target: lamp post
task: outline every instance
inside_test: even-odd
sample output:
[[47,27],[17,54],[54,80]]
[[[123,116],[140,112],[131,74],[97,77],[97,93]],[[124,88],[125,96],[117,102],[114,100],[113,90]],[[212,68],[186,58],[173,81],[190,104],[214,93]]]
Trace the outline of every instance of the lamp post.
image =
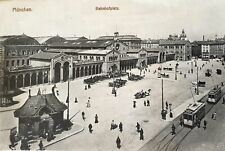
[[197,85],[196,94],[199,95],[199,91],[198,80],[198,65],[197,68]]
[[177,80],[177,63],[175,66],[175,80]]
[[161,115],[163,120],[166,120],[166,116],[167,112],[164,108],[164,104],[163,95],[163,78],[162,81],[162,106]]
[[67,104],[68,109],[67,110],[67,119],[69,122],[69,78],[68,81],[68,94],[66,102]]

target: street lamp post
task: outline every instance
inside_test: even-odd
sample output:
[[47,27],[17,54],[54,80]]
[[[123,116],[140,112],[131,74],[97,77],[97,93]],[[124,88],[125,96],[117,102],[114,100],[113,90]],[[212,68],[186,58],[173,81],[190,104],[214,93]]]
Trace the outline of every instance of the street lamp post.
[[198,80],[198,65],[197,68],[197,85],[196,94],[199,95],[199,91]]
[[164,104],[163,95],[163,78],[162,81],[162,106],[161,115],[163,120],[166,120],[166,116],[167,112],[164,108]]

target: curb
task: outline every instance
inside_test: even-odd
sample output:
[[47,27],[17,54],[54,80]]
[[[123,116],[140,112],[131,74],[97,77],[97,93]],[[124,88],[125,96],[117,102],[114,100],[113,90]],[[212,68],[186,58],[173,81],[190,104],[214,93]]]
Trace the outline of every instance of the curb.
[[84,128],[82,125],[82,128],[76,132],[73,133],[67,136],[63,137],[63,138],[56,141],[48,144],[44,146],[44,148],[48,147],[54,144],[64,140],[68,138],[81,132],[85,129]]

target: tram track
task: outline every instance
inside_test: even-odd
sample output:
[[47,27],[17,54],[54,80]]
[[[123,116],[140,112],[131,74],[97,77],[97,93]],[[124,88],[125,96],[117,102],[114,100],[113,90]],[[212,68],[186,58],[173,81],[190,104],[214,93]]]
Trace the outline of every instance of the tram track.
[[[152,150],[153,151],[178,151],[180,146],[187,136],[192,132],[195,127],[191,129],[189,129],[191,128],[181,127],[179,122],[180,116],[178,116],[174,121],[175,126],[176,130],[178,130],[176,134],[174,135],[171,134],[171,125],[173,124],[170,124],[165,128],[158,134],[152,139],[149,142],[148,147],[144,147],[147,149],[147,148]],[[207,102],[208,96],[209,95],[205,95],[199,102],[206,103],[205,113],[205,117],[215,106],[215,104],[209,103]],[[223,87],[222,92],[222,97],[225,93],[225,87]],[[144,148],[143,148],[139,150],[144,150]],[[216,102],[219,103],[220,101]],[[169,130],[169,134],[168,132]]]

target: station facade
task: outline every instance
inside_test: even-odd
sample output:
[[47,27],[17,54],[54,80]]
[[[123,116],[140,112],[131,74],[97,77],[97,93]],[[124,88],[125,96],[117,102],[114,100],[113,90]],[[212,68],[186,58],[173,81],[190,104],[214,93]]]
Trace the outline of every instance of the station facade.
[[49,37],[40,43],[41,38],[37,39],[24,35],[1,37],[1,58],[2,65],[0,78],[4,79],[1,85],[3,91],[10,91],[18,88],[30,86],[47,83],[55,83],[77,78],[87,76],[111,72],[115,70],[120,71],[125,71],[133,68],[146,66],[154,63],[172,60],[174,60],[174,54],[165,53],[163,49],[159,48],[149,50],[144,48],[130,49],[128,45],[119,40],[107,39],[97,39],[91,40],[83,37],[75,40],[68,40],[62,37],[57,36],[53,37]]

